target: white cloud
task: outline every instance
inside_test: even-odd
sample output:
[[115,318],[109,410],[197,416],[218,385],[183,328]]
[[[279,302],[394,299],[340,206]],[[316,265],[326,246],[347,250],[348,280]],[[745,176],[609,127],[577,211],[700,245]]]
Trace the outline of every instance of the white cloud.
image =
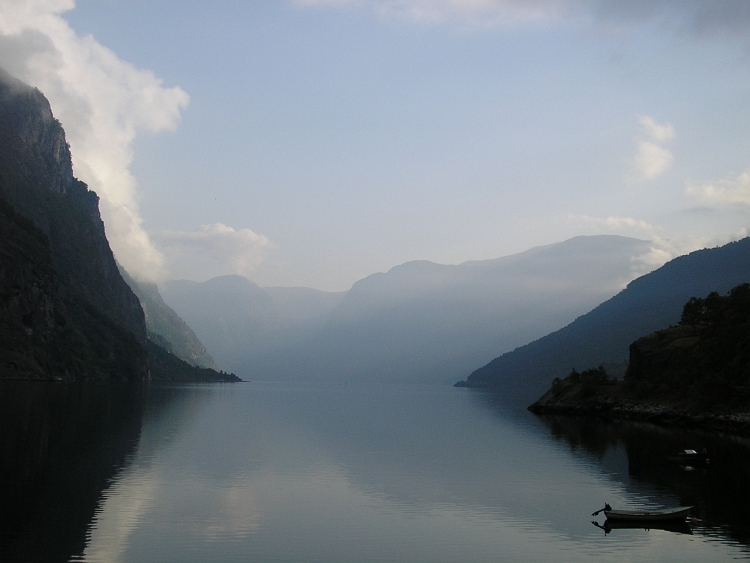
[[734,233],[710,238],[686,237],[671,239],[662,238],[654,233],[662,228],[650,224],[644,221],[626,217],[619,217],[597,218],[584,215],[576,216],[570,215],[567,220],[580,224],[588,230],[596,233],[629,232],[635,235],[647,235],[650,244],[647,252],[632,258],[632,273],[634,278],[655,270],[674,258],[700,249],[721,246],[733,241],[741,239],[748,235],[747,229],[743,228]]
[[292,0],[295,4],[313,7],[331,6],[336,7],[360,7],[367,6],[379,15],[388,18],[392,17],[411,20],[422,23],[435,24],[459,20],[476,24],[507,25],[552,19],[570,11],[573,3],[567,0]]
[[164,88],[161,81],[148,71],[137,69],[100,44],[91,36],[79,37],[61,15],[75,7],[74,0],[3,0],[0,4],[0,65],[17,78],[40,89],[49,100],[54,114],[62,123],[71,149],[75,174],[100,196],[100,207],[110,244],[117,258],[128,271],[141,278],[154,279],[161,273],[163,257],[153,245],[142,226],[136,182],[129,170],[133,157],[131,146],[138,131],[154,132],[176,128],[182,110],[188,103],[188,95],[179,88]]
[[750,206],[750,169],[733,179],[726,179],[711,183],[707,183],[700,186],[689,186],[686,191],[686,195],[699,201],[708,204],[737,204]]
[[643,136],[636,141],[636,154],[632,162],[631,169],[632,176],[636,181],[650,180],[660,176],[671,166],[674,159],[671,151],[661,145],[674,137],[674,129],[670,123],[659,124],[652,118],[647,116],[639,119],[643,130]]
[[672,139],[674,136],[674,129],[672,125],[668,123],[662,124],[658,124],[653,118],[646,116],[639,121],[645,130],[647,135],[655,141],[660,142],[665,142]]
[[220,275],[232,273],[249,276],[264,259],[264,255],[270,244],[269,239],[246,228],[237,230],[221,223],[201,226],[197,231],[164,231],[152,234],[166,258],[168,275],[173,278],[181,278],[202,281]]
[[644,221],[628,217],[618,217],[596,218],[585,215],[576,216],[570,215],[569,220],[580,223],[586,227],[592,228],[597,232],[626,231],[630,231],[650,233],[657,229],[656,227]]
[[653,271],[672,259],[700,249],[718,247],[743,238],[748,235],[747,229],[743,228],[735,233],[708,239],[687,237],[678,239],[664,239],[657,237],[652,238],[649,252],[633,258],[633,271],[639,275]]
[[290,0],[294,3],[302,6],[367,7],[382,16],[403,18],[422,23],[436,24],[460,21],[480,25],[510,25],[538,22],[560,21],[564,19],[587,18],[601,23],[608,28],[620,28],[644,21],[657,20],[663,25],[700,36],[710,34],[721,38],[730,35],[747,35],[750,28],[750,5],[744,0],[657,0],[630,2],[619,0]]
[[706,248],[706,241],[698,239],[685,239],[671,240],[654,237],[650,242],[650,248],[648,252],[633,258],[632,261],[634,274],[642,275],[652,271],[660,267],[669,261],[677,257],[702,248]]

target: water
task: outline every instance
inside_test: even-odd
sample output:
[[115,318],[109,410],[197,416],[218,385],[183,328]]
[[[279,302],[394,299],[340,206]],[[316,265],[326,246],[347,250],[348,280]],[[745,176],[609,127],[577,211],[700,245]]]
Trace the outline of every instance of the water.
[[[286,562],[660,561],[727,561],[750,558],[750,440],[695,431],[667,430],[644,424],[611,424],[579,418],[554,417],[540,418],[471,390],[438,386],[245,383],[167,387],[97,386],[5,383],[0,386],[1,523],[0,561],[171,562],[227,561]],[[591,524],[591,513],[606,502],[616,507],[650,507],[694,504],[698,521],[678,530],[615,529],[607,533]],[[710,465],[685,469],[663,459],[681,449],[705,447],[712,453]]]

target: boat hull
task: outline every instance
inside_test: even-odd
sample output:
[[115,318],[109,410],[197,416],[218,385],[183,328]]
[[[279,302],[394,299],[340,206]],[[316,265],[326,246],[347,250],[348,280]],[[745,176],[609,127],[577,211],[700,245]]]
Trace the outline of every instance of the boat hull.
[[684,519],[689,516],[692,506],[686,507],[679,507],[671,509],[656,510],[650,511],[628,510],[605,510],[604,513],[608,520],[615,521],[638,521],[642,522],[647,521],[663,521]]

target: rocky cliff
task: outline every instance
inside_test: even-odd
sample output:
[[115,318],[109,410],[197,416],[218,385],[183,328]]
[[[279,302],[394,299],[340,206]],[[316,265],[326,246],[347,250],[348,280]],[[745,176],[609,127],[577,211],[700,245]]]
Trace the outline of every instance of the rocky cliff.
[[61,358],[57,332],[58,327],[64,322],[60,309],[58,277],[51,263],[49,248],[45,237],[31,222],[15,213],[5,200],[0,200],[0,320],[0,369],[4,374],[25,373],[30,377],[39,378],[52,371]]
[[7,378],[100,379],[149,379],[149,365],[145,349],[146,333],[143,313],[137,298],[121,278],[104,233],[104,227],[99,214],[97,196],[73,176],[69,149],[60,123],[54,119],[48,102],[43,94],[0,72],[0,191],[3,236],[0,242],[0,308],[4,313],[0,328],[3,338],[0,353],[0,376]]
[[235,376],[210,370],[195,371],[193,367],[148,341],[144,313],[139,300],[121,276],[106,237],[99,211],[97,195],[73,176],[71,157],[62,126],[54,117],[48,102],[41,92],[22,83],[0,70],[0,379],[114,380],[146,380],[150,378],[217,380],[237,380]]

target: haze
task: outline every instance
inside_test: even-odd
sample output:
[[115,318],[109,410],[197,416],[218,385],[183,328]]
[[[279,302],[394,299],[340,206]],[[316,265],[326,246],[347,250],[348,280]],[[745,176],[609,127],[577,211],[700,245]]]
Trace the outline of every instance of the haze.
[[218,275],[238,273],[263,286],[305,286],[328,291],[346,290],[363,277],[417,258],[447,264],[503,256],[584,234],[617,234],[651,240],[651,252],[643,259],[653,267],[680,253],[744,236],[750,199],[747,93],[750,5],[742,1],[628,2],[560,0],[517,1],[405,0],[319,0],[197,3],[108,0],[9,0],[0,5],[0,66],[46,93],[69,138],[76,174],[100,194],[108,237],[120,262],[139,278],[205,280]]

